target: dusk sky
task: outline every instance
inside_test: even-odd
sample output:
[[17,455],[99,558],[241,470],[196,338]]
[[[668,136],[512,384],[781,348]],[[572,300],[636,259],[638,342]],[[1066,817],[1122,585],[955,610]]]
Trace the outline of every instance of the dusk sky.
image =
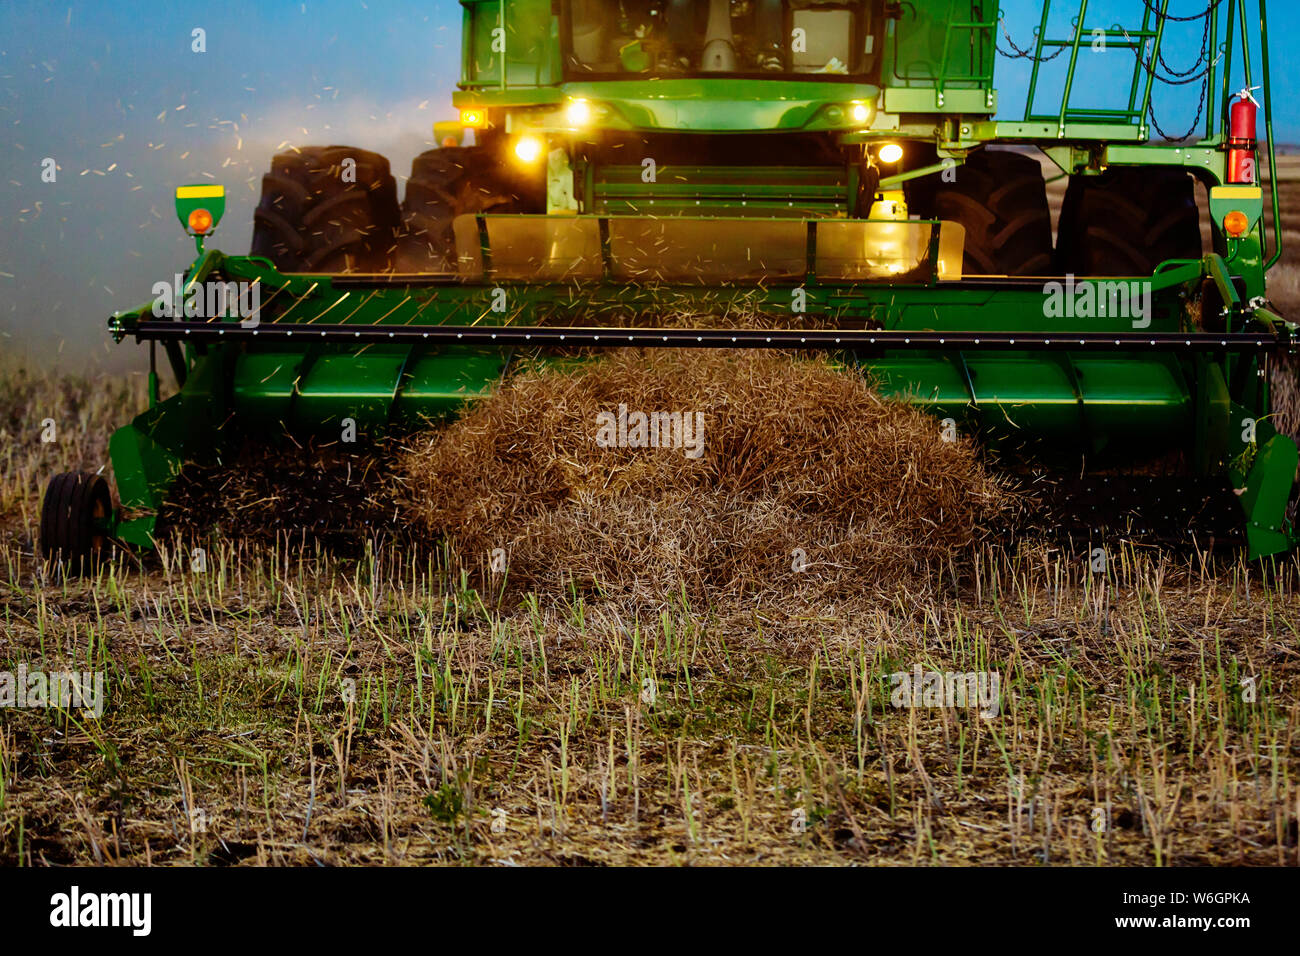
[[[0,300],[0,351],[27,353],[44,362],[55,347],[68,359],[138,364],[143,350],[110,344],[104,327],[109,312],[146,301],[152,284],[185,267],[194,249],[174,218],[171,190],[180,183],[211,181],[225,183],[231,199],[213,246],[246,253],[262,175],[273,153],[290,145],[345,143],[385,154],[401,184],[415,155],[432,145],[432,123],[453,116],[449,99],[458,74],[460,4],[451,0],[308,0],[300,2],[161,0],[0,0]],[[1275,122],[1280,142],[1300,142],[1300,88],[1293,60],[1300,4],[1275,2],[1270,7]],[[1186,131],[1195,116],[1199,84],[1168,93],[1158,87],[1157,118],[1169,133]],[[1165,60],[1175,71],[1191,68],[1201,44],[1200,22],[1168,25]],[[998,59],[1002,117],[1022,112],[1027,62]],[[1090,3],[1088,26],[1140,23],[1143,0]],[[1031,42],[1039,5],[1023,0],[1004,0],[1008,32],[1022,48]],[[1132,53],[1109,50],[1106,73],[1128,77]],[[1205,9],[1201,0],[1172,0],[1170,11],[1182,17]],[[58,163],[57,183],[41,182],[41,162],[50,156]],[[206,30],[207,53],[191,53],[192,29]],[[1069,26],[1065,13],[1054,21],[1053,36]],[[1078,7],[1058,0],[1053,10]]]

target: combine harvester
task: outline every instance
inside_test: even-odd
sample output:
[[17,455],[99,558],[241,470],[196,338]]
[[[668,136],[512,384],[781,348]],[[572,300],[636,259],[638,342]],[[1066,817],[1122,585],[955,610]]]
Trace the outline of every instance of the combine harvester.
[[[117,507],[102,476],[72,473],[51,479],[42,513],[41,546],[47,558],[79,566],[94,562],[112,543],[151,548],[161,508],[185,463],[228,461],[247,441],[339,441],[349,428],[366,438],[420,426],[491,392],[518,356],[577,347],[781,348],[832,352],[1025,472],[1066,477],[1081,501],[1122,495],[1181,524],[1225,498],[1251,557],[1282,554],[1297,542],[1286,515],[1297,465],[1297,445],[1271,422],[1269,365],[1294,348],[1296,327],[1268,308],[1264,279],[1281,255],[1276,179],[1272,180],[1273,248],[1264,230],[1255,111],[1264,109],[1269,167],[1273,159],[1265,2],[1214,0],[1200,16],[1172,17],[1167,0],[1124,3],[1135,22],[1102,27],[1097,3],[1042,4],[1035,22],[1001,23],[996,0],[693,0],[464,0],[459,122],[434,127],[440,147],[416,157],[401,204],[385,158],[349,146],[311,147],[276,156],[264,181],[250,256],[203,248],[224,212],[221,186],[180,187],[176,210],[200,250],[178,289],[110,318],[111,335],[162,350],[180,390],[163,402],[151,369],[151,407],[111,436]],[[1153,92],[1174,81],[1202,94],[1193,137],[1160,143]],[[1000,56],[1028,82],[1023,117],[1001,121],[993,76]],[[1168,68],[1166,33],[1202,34],[1200,64],[1178,74]],[[1068,181],[1054,242],[1041,155]],[[708,328],[659,328],[668,309],[715,317]],[[726,317],[754,311],[779,320],[756,328]],[[1203,187],[1211,242],[1204,244],[1197,187]]]

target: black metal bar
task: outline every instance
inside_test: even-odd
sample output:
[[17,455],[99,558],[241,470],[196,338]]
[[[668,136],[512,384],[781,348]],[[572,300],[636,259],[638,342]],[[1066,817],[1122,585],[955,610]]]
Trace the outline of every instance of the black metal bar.
[[1289,342],[1268,332],[1202,333],[1072,332],[1049,333],[835,329],[805,330],[555,327],[524,326],[378,325],[323,325],[263,323],[250,329],[233,322],[142,321],[126,332],[139,340],[186,341],[210,343],[224,341],[290,343],[375,343],[533,347],[578,347],[771,348],[833,350],[841,349],[1020,350],[1234,351],[1275,350]]

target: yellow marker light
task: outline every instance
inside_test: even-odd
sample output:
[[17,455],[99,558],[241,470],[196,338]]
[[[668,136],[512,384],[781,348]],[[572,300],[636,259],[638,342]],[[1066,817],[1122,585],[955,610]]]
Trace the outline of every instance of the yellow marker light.
[[888,164],[896,163],[901,160],[903,154],[903,150],[901,146],[895,143],[886,143],[881,146],[878,151],[878,157],[881,162]]
[[1249,218],[1242,211],[1231,211],[1223,218],[1223,227],[1226,234],[1232,238],[1239,238],[1245,235],[1250,226]]
[[460,121],[462,126],[475,129],[487,127],[487,115],[485,110],[474,108],[469,109],[464,109],[460,111]]
[[869,111],[867,106],[862,103],[853,103],[850,110],[850,115],[853,121],[858,124],[866,124],[869,118]]
[[517,158],[524,163],[531,163],[536,161],[541,155],[543,148],[541,140],[534,136],[524,135],[519,138],[515,145],[515,153]]
[[189,229],[193,233],[200,235],[206,234],[212,228],[213,222],[213,218],[211,214],[207,209],[201,208],[197,208],[190,212],[187,220]]
[[569,126],[576,127],[586,126],[591,120],[592,112],[589,102],[584,99],[574,99],[567,104],[566,111],[566,119]]

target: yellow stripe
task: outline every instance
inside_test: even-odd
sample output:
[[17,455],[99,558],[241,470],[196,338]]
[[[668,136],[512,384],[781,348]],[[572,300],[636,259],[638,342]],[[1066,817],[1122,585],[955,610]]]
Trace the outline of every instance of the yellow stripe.
[[1212,197],[1217,198],[1262,198],[1262,188],[1247,186],[1221,186],[1212,188]]
[[191,185],[176,187],[176,198],[181,199],[215,198],[224,196],[224,185]]

